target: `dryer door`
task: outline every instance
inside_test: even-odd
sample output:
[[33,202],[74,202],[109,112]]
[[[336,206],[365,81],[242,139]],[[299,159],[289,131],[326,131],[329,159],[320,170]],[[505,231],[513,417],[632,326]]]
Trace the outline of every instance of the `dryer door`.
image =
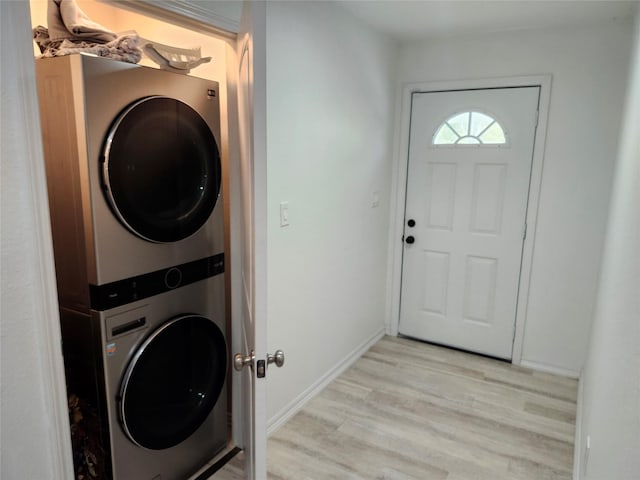
[[135,444],[148,449],[159,450],[175,446],[193,434],[207,418],[216,403],[224,385],[227,368],[227,352],[223,333],[211,320],[195,315],[185,315],[173,319],[161,326],[148,337],[138,350],[128,366],[121,384],[119,399],[120,419],[125,433]]
[[124,226],[143,239],[153,242],[175,242],[188,237],[201,228],[211,215],[219,195],[221,176],[221,167],[218,146],[210,128],[196,111],[184,103],[172,98],[153,96],[136,101],[122,112],[111,127],[104,146],[102,175],[106,196],[113,211]]

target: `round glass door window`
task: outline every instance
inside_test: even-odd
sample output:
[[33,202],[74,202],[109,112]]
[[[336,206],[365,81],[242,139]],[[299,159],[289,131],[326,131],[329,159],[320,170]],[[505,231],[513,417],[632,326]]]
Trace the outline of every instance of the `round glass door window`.
[[106,195],[112,210],[124,226],[143,239],[158,243],[173,242],[185,239],[200,229],[211,215],[218,198],[221,179],[221,168],[218,146],[210,129],[201,116],[187,104],[171,98],[155,96],[136,101],[122,112],[115,121],[108,134],[104,150],[103,179]]
[[222,331],[209,319],[193,315],[185,315],[171,320],[152,333],[140,347],[127,368],[121,383],[119,406],[121,423],[126,434],[134,443],[144,448],[158,450],[172,447],[182,442],[194,433],[211,413],[222,391],[225,380],[227,365],[226,345]]

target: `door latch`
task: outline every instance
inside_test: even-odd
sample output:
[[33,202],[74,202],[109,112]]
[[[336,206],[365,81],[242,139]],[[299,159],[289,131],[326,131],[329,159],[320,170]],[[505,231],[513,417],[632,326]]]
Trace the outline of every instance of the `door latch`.
[[266,375],[266,371],[267,365],[274,363],[277,367],[283,367],[285,358],[283,350],[278,350],[273,354],[267,354],[267,360],[255,360],[255,351],[252,350],[249,355],[238,354],[234,355],[234,369],[237,371],[241,371],[244,367],[248,366],[252,369],[254,364],[256,365],[256,374],[257,378],[264,378]]
[[266,371],[265,360],[258,360],[257,363],[257,373],[256,371],[257,378],[264,378],[266,374]]

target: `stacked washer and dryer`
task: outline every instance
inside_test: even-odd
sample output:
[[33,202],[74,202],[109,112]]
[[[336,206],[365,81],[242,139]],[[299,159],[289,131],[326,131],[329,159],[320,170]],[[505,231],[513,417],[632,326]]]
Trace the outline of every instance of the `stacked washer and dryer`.
[[120,480],[166,480],[187,478],[214,457],[228,443],[227,330],[225,317],[224,224],[221,185],[219,92],[217,82],[86,55],[74,55],[37,60],[37,72],[66,372],[68,389],[97,410],[105,459],[105,477]]

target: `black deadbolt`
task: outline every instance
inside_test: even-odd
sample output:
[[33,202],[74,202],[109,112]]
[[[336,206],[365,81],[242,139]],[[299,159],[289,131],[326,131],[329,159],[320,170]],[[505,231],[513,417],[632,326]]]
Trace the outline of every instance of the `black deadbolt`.
[[414,227],[416,223],[415,220],[411,219],[409,219],[407,223],[408,226],[410,227]]
[[415,238],[412,236],[408,236],[407,238],[406,236],[405,242],[408,244],[413,244],[415,242]]

